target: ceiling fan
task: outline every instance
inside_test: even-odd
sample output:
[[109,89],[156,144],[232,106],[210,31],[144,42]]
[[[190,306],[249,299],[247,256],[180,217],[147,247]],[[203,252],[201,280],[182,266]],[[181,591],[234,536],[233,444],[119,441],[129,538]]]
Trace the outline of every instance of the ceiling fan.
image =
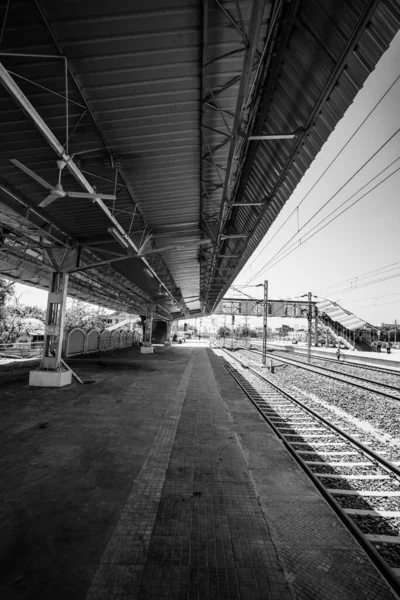
[[68,163],[62,160],[57,160],[57,166],[59,170],[57,185],[53,186],[27,167],[17,160],[15,159],[10,159],[10,162],[20,169],[47,189],[50,190],[50,194],[38,205],[41,207],[46,207],[56,200],[66,197],[73,198],[96,199],[96,198],[104,200],[115,200],[117,196],[113,195],[95,193],[64,191],[61,182],[62,171]]

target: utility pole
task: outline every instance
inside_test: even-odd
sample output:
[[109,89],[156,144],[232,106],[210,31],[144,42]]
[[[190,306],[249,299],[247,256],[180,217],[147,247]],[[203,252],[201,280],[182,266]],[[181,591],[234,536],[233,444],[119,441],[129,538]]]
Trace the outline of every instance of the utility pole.
[[310,364],[311,354],[311,345],[312,323],[312,294],[310,291],[308,294],[308,311],[307,315],[308,321],[308,341],[307,356],[307,360]]
[[224,347],[225,345],[226,329],[226,313],[224,316],[224,336],[223,334],[224,342]]
[[267,340],[267,327],[268,305],[268,282],[266,279],[264,282],[264,300],[263,323],[263,345],[262,358],[262,362],[265,366],[266,362]]
[[314,307],[314,343],[315,347],[318,347],[318,342],[319,338],[318,333],[318,310],[316,304]]

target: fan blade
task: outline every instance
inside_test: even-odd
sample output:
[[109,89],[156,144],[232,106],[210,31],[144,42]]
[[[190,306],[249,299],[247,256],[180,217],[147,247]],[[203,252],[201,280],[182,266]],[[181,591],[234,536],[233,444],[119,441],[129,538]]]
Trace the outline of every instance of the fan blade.
[[52,190],[54,186],[51,185],[43,179],[38,175],[32,171],[27,167],[15,159],[10,159],[10,162],[23,171],[39,183],[44,187],[50,190]]
[[95,193],[75,192],[67,192],[67,195],[72,198],[85,198],[94,199],[98,198],[104,200],[115,200],[116,196],[115,195],[111,195]]
[[51,194],[52,195],[47,196],[39,205],[41,207],[45,207],[52,203],[54,201],[60,198],[59,197],[59,196]]

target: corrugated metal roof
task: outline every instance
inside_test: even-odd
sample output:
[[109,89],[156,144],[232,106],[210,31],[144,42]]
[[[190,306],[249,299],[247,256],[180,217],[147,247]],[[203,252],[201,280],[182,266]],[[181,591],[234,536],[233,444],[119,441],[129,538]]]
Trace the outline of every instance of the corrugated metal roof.
[[365,328],[372,329],[376,329],[371,324],[361,319],[349,311],[344,309],[339,304],[327,299],[315,302],[319,314],[322,316],[326,315],[336,322],[341,324],[347,329],[351,331]]
[[[317,0],[313,2],[282,3],[282,11],[276,23],[276,35],[271,37],[266,53],[267,60],[258,89],[257,108],[250,117],[246,129],[247,133],[261,135],[298,132],[294,139],[255,141],[248,141],[237,157],[237,168],[231,202],[262,202],[262,206],[230,208],[229,216],[220,229],[221,233],[248,233],[247,238],[226,241],[220,240],[212,268],[208,260],[203,267],[212,271],[209,288],[204,290],[210,308],[216,305],[263,238],[314,158],[330,134],[399,28],[400,18],[400,5],[390,0],[379,2],[358,0],[341,3],[331,0]],[[232,267],[233,271],[224,285],[216,285],[211,289],[219,265]],[[218,259],[218,255],[239,255],[235,258]]]
[[[10,4],[1,47],[2,52],[67,56],[73,78],[69,78],[70,137],[69,152],[79,158],[82,170],[100,193],[113,193],[114,172],[105,170],[104,159],[115,157],[119,166],[117,202],[108,202],[107,206],[138,247],[152,233],[151,249],[187,240],[186,223],[191,223],[190,240],[197,243],[202,235],[199,228],[200,188],[200,153],[199,132],[201,76],[200,70],[201,40],[201,3],[197,0],[175,0],[167,5],[160,0],[145,3],[118,0],[111,5],[107,2],[85,3],[65,0],[60,2],[14,2]],[[16,158],[51,183],[56,182],[57,172],[54,154],[31,122],[21,112],[5,91],[0,96],[0,107],[7,118],[0,126],[0,175],[10,188],[24,194],[36,205],[43,199],[43,188],[9,162],[8,158]],[[65,116],[63,64],[56,59],[3,56],[2,60],[23,91],[61,141],[65,138]],[[109,221],[96,205],[80,200],[52,203],[45,212],[75,240],[83,244],[96,244],[98,258],[110,257],[110,252],[121,251],[108,234]],[[152,255],[146,261],[175,298],[199,296],[198,250],[196,245],[194,250],[175,253]],[[146,264],[132,257],[123,263],[113,263],[111,271],[139,284],[146,293],[158,301],[159,281],[147,274]],[[158,241],[157,234],[163,226],[182,226],[182,234],[175,231]],[[80,188],[65,169],[62,181],[64,189],[75,190]],[[163,303],[169,310],[180,313],[181,309],[163,298]],[[62,96],[51,95],[45,87]]]
[[[103,209],[87,200],[58,200],[44,209],[37,208],[46,193],[40,185],[8,161],[15,157],[53,185],[57,182],[56,153],[6,90],[0,87],[0,221],[6,232],[1,250],[0,268],[31,283],[45,285],[48,269],[32,246],[41,237],[57,245],[81,246],[83,266],[125,253],[109,233],[111,214],[137,249],[146,241],[142,260],[133,252],[127,259],[71,275],[71,292],[125,310],[156,303],[174,315],[212,309],[256,247],[399,27],[399,4],[391,0],[317,0],[313,2],[257,0],[147,0],[124,0],[85,2],[78,0],[14,0],[10,3],[0,0],[0,15],[8,15],[1,27],[1,62],[80,169],[92,188],[96,184],[98,193],[116,194],[116,201],[105,201]],[[249,142],[248,133],[277,133],[300,130],[295,140]],[[66,167],[61,180],[65,190],[83,190]],[[68,59],[68,145],[66,140],[64,56]],[[263,206],[230,207],[231,202],[261,202]],[[160,285],[169,291],[169,299],[161,298]],[[246,236],[240,239],[221,238],[233,234]],[[209,237],[214,243],[199,244]]]

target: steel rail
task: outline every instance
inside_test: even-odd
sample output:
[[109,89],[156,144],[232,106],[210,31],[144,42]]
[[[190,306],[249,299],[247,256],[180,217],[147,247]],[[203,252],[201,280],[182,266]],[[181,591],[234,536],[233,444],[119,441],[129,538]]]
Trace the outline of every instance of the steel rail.
[[[343,361],[339,364],[346,366],[356,367],[387,374],[400,376],[400,364],[398,370],[392,368],[380,367],[377,365],[365,363],[355,362],[351,360],[350,361],[345,357]],[[338,364],[337,360],[333,359],[328,356],[325,357],[323,356],[311,355],[314,359],[333,363]],[[294,355],[302,356],[306,356],[306,348],[296,347],[294,350]],[[274,352],[281,352],[287,354],[284,350],[274,347]],[[251,343],[256,343],[254,342],[254,339]]]
[[400,477],[400,468],[395,465],[360,442],[349,434],[320,415],[312,409],[308,407],[299,400],[290,395],[289,393],[283,390],[276,384],[269,380],[257,371],[244,363],[238,358],[225,350],[221,349],[224,352],[229,356],[241,364],[242,367],[245,368],[284,395],[291,401],[296,403],[319,420],[325,423],[324,424],[333,429],[340,435],[344,437],[351,443],[355,444],[364,452],[370,455],[375,461],[382,463],[382,467]]
[[[347,366],[361,368],[381,373],[400,376],[400,370],[397,370],[389,368],[381,367],[369,364],[356,362],[345,359],[340,364]],[[330,362],[337,364],[336,360],[331,358],[319,356],[312,356],[313,359],[320,360]],[[305,356],[300,350],[294,353],[300,356]]]
[[[331,373],[338,373],[335,370],[328,368],[317,366],[311,366],[295,359],[291,359],[280,357],[275,359],[286,364],[289,364],[298,368],[302,368],[311,372],[339,381],[343,383],[347,383],[355,387],[387,397],[393,400],[400,401],[400,397],[397,397],[385,392],[377,390],[373,390],[366,386],[346,380],[338,375],[333,375],[328,373],[320,372],[316,369],[323,371],[328,371]],[[357,379],[367,383],[395,390],[400,391],[399,387],[370,380],[356,375],[344,375],[347,377]],[[258,354],[262,354],[259,350],[248,349],[246,350]]]
[[[296,451],[285,437],[251,397],[251,395],[235,374],[235,369],[217,355],[221,363],[235,380],[263,418],[282,442],[286,448],[311,479],[320,492],[329,503],[339,517],[351,532],[368,556],[396,593],[400,595],[400,581],[392,569],[376,550],[374,546],[365,536],[350,517]],[[319,421],[336,432],[347,441],[375,460],[387,471],[400,477],[400,469],[335,425],[308,407],[275,384],[264,377],[256,371],[243,363],[236,357],[229,355],[247,369],[272,387],[283,396],[309,413]]]

